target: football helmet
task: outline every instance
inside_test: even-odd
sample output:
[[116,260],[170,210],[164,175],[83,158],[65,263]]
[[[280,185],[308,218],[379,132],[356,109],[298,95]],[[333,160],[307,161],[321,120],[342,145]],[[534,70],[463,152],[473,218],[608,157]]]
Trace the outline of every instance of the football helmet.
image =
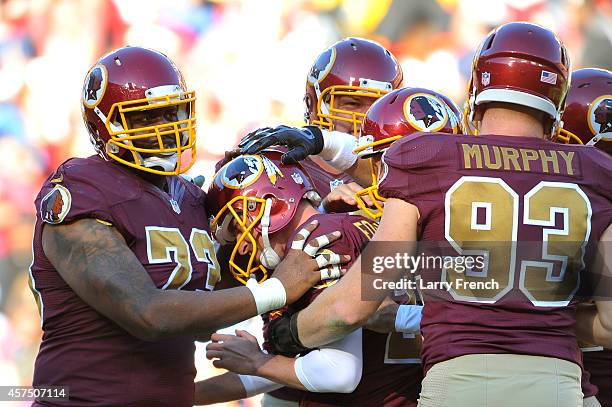
[[[404,88],[395,90],[376,101],[367,112],[362,125],[361,135],[358,140],[358,147],[354,150],[361,158],[368,159],[387,150],[393,142],[401,138],[417,132],[440,132],[452,134],[461,134],[461,117],[458,107],[447,97],[437,92],[422,88]],[[370,159],[372,174],[372,185],[356,193],[355,197],[360,208],[372,219],[379,219],[382,215],[382,203],[386,200],[378,194],[378,176]],[[366,206],[363,200],[363,196],[368,196],[373,203],[374,207],[370,208]]]
[[[304,198],[309,200],[318,206],[321,198],[315,191],[311,180],[300,164],[281,164],[281,151],[267,150],[257,155],[241,155],[226,163],[215,175],[207,194],[207,209],[212,216],[211,229],[216,240],[223,245],[234,244],[229,261],[230,270],[234,278],[244,284],[253,276],[260,282],[268,278],[268,270],[274,269],[282,259],[270,245],[270,236],[287,226],[295,214],[300,201]],[[238,247],[246,239],[253,248],[245,266],[238,260]],[[262,237],[263,245],[259,259],[256,259],[257,240],[253,233],[255,229]],[[241,235],[236,239],[236,227]]]
[[[107,160],[111,159],[133,168],[160,175],[174,175],[187,171],[195,159],[195,91],[187,90],[181,73],[171,60],[161,53],[153,50],[139,47],[123,47],[111,52],[100,59],[89,71],[84,82],[82,94],[82,115],[93,145],[100,156]],[[188,150],[192,151],[190,156],[183,157]]]
[[567,96],[566,107],[562,117],[562,127],[556,137],[556,141],[564,143],[594,145],[612,155],[612,74],[609,70],[592,68],[585,68],[574,71],[571,76],[571,85]]
[[552,31],[531,23],[521,22],[513,22],[502,25],[491,31],[480,45],[474,56],[472,67],[472,73],[468,86],[468,92],[464,115],[465,130],[474,134],[478,134],[478,123],[481,119],[483,105],[492,102],[501,102],[521,105],[544,112],[550,119],[551,127],[545,126],[546,133],[553,136],[556,132],[564,106],[569,83],[570,61],[565,47]]
[[306,90],[304,100],[306,109],[305,114],[305,120],[308,124],[317,126],[330,131],[334,130],[335,121],[344,121],[353,124],[353,134],[357,136],[365,113],[338,108],[335,102],[337,96],[346,95],[362,97],[377,98],[401,86],[403,75],[401,67],[394,56],[386,49],[376,42],[359,38],[350,37],[337,42],[319,55],[309,72],[306,83]]

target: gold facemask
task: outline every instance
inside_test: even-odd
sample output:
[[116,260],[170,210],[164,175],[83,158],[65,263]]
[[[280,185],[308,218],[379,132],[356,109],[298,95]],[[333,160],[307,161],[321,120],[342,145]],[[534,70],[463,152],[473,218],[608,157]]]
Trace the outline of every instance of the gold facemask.
[[560,128],[559,128],[553,140],[554,141],[566,144],[572,143],[573,144],[583,144],[582,140],[576,135],[573,133],[567,130]]
[[[252,233],[253,228],[258,225],[265,212],[266,200],[261,198],[242,196],[242,195],[234,198],[223,206],[211,224],[211,230],[216,231],[220,228],[225,229],[233,220],[240,227],[242,231],[241,235],[237,238],[229,260],[230,272],[235,279],[245,285],[252,275],[259,276],[258,282],[264,282],[268,277],[268,270],[260,264],[256,256],[258,244]],[[237,261],[238,249],[240,245],[247,238],[252,247],[246,267],[241,267]],[[258,204],[260,207],[255,217],[250,220],[249,214],[249,208],[255,209]],[[242,208],[237,210],[234,206],[237,203],[241,203]],[[232,217],[226,221],[227,215]],[[222,233],[228,233],[226,230]]]
[[[144,171],[160,175],[177,175],[187,171],[192,165],[195,159],[196,150],[195,145],[195,91],[177,93],[116,103],[112,105],[104,123],[111,138],[107,143],[106,154],[111,158],[125,165]],[[132,128],[125,115],[134,112],[141,112],[149,110],[167,108],[175,105],[178,110],[178,120],[150,126]],[[145,166],[141,154],[156,156],[170,153],[176,154],[176,164],[172,170],[165,169],[161,170]],[[134,145],[134,141],[143,140],[153,138],[157,143],[158,148],[142,148]],[[173,136],[176,147],[168,147],[164,145],[163,137]],[[191,159],[188,165],[183,167],[184,162],[183,153],[191,149]],[[120,156],[123,149],[130,151],[132,160]],[[98,116],[103,115],[98,109]]]
[[[355,195],[358,207],[369,217],[374,220],[379,219],[382,215],[383,206],[382,204],[387,200],[378,194],[378,177],[371,158],[366,158],[369,160],[372,182],[370,186],[359,191]],[[382,145],[390,144],[403,137],[398,135],[379,140],[360,144],[352,151],[360,156],[368,155],[373,153],[382,154],[383,150],[376,152],[372,151],[374,147]],[[368,207],[363,199],[365,196],[369,197],[375,208]],[[363,135],[361,138],[365,138]]]
[[[369,97],[375,100],[388,93],[388,91],[374,88],[365,88],[358,86],[332,86],[325,89],[318,98],[317,105],[317,119],[312,120],[310,124],[318,126],[329,131],[333,131],[335,126],[334,120],[342,121],[351,123],[353,127],[353,135],[359,136],[362,122],[365,117],[365,113],[356,112],[349,110],[340,109],[335,107],[335,97],[340,96]],[[329,99],[328,105],[324,100]],[[325,108],[330,112],[324,113]]]
[[[355,194],[355,198],[360,209],[369,217],[374,220],[379,219],[382,215],[383,203],[387,200],[378,194],[378,177],[371,158],[369,158],[372,179],[372,183],[370,186],[359,191]],[[375,208],[368,207],[362,198],[366,196],[369,197]]]

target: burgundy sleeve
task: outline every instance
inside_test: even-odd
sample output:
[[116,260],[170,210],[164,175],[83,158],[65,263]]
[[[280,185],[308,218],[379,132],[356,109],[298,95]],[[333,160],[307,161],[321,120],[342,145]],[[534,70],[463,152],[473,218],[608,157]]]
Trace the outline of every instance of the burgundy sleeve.
[[113,224],[115,223],[111,210],[103,192],[97,186],[80,176],[75,176],[61,166],[43,188],[41,201],[38,208],[41,218],[44,222],[52,224],[69,223],[84,218],[95,218]]
[[444,137],[433,133],[417,133],[405,137],[393,143],[389,149],[384,153],[382,159],[383,173],[379,181],[379,194],[385,198],[392,198],[401,199],[407,202],[411,202],[415,196],[420,196],[431,189],[432,185],[423,183],[422,174],[435,177],[440,166],[440,162],[446,162],[448,158],[448,148],[443,141]]

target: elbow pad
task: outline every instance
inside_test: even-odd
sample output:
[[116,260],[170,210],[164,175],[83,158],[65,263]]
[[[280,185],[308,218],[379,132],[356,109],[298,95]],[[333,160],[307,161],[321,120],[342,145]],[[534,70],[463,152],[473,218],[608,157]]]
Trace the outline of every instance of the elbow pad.
[[362,330],[358,329],[345,337],[325,347],[311,352],[296,359],[294,366],[296,376],[309,392],[324,392],[347,393],[353,392],[361,380],[362,370]]
[[397,332],[408,333],[420,333],[420,325],[422,314],[422,306],[418,305],[400,305],[397,311],[395,322],[395,329]]

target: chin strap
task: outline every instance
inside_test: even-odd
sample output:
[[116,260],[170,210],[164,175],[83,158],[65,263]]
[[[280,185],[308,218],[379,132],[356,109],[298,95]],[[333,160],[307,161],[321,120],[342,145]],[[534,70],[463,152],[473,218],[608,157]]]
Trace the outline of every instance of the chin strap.
[[160,167],[165,171],[173,171],[176,167],[178,159],[178,155],[175,153],[170,156],[165,157],[161,156],[153,156],[143,159],[140,153],[136,153],[138,157],[142,164],[141,165],[147,168]]
[[601,140],[610,141],[612,141],[612,133],[599,133],[596,135],[587,142],[586,145],[594,145]]
[[261,220],[262,229],[263,249],[260,255],[260,263],[266,268],[271,270],[276,268],[281,261],[280,257],[271,246],[269,238],[270,214],[272,206],[272,199],[268,198],[266,201],[265,206],[264,213]]

